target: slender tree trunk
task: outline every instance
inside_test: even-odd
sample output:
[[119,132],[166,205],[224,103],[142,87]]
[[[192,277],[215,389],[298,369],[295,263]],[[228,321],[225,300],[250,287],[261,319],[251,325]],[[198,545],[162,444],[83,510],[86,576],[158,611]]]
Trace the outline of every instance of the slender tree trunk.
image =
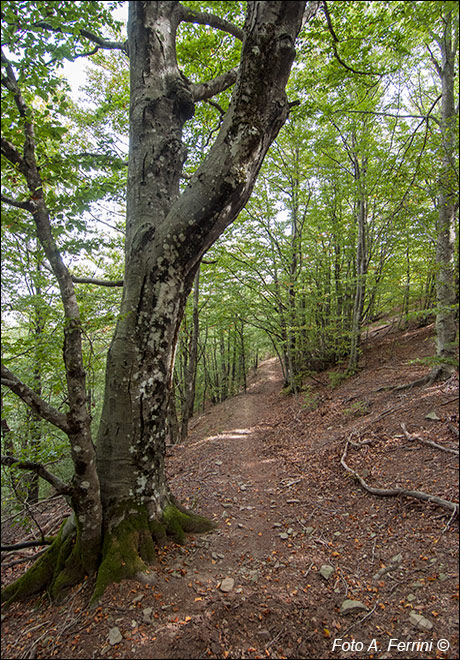
[[357,245],[356,268],[356,277],[355,294],[352,319],[350,351],[348,366],[348,371],[353,372],[357,370],[359,358],[359,349],[361,337],[361,328],[366,287],[367,261],[367,246],[366,229],[367,221],[366,204],[365,200],[362,196],[358,201],[357,219],[358,229]]
[[437,67],[442,86],[441,137],[441,169],[439,179],[439,207],[436,258],[437,267],[436,278],[437,311],[436,320],[436,356],[440,364],[436,371],[436,377],[447,378],[455,371],[456,357],[456,340],[457,336],[454,249],[456,216],[458,209],[458,201],[456,195],[455,171],[453,166],[457,115],[455,107],[454,90],[456,49],[458,45],[458,24],[455,28],[451,11],[444,15],[444,32],[441,38],[437,39],[441,54],[441,63]]
[[182,412],[180,437],[182,441],[187,437],[189,421],[193,414],[195,399],[195,393],[198,353],[199,325],[199,269],[195,275],[193,295],[192,328],[189,346],[187,366],[184,376],[185,382],[185,397]]

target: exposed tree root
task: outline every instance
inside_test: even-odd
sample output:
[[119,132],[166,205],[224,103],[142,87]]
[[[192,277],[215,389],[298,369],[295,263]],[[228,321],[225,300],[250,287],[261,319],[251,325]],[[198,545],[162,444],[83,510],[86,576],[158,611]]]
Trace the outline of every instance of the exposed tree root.
[[[96,602],[102,595],[109,584],[130,578],[136,578],[143,582],[149,582],[149,568],[156,556],[155,546],[165,544],[167,537],[171,537],[178,543],[185,543],[185,533],[208,531],[216,526],[213,522],[189,511],[177,504],[171,504],[165,507],[161,520],[151,520],[145,507],[131,502],[122,504],[117,511],[111,511],[112,524],[105,532],[101,555],[99,559],[92,602]],[[53,600],[66,593],[69,588],[81,581],[87,573],[88,559],[80,547],[79,532],[72,516],[62,527],[49,548],[24,575],[2,591],[2,602],[7,606],[16,600],[23,599],[46,590]]]
[[344,451],[341,458],[341,464],[347,472],[351,473],[364,489],[371,494],[383,497],[398,496],[413,498],[435,504],[453,512],[453,515],[458,514],[459,504],[451,501],[446,500],[437,496],[418,491],[407,490],[402,488],[394,488],[388,489],[380,488],[376,488],[369,485],[360,474],[348,466],[345,460],[347,455],[348,449],[350,442],[347,440]]
[[7,606],[13,601],[23,599],[46,590],[52,598],[57,598],[66,588],[75,584],[84,577],[85,571],[80,555],[79,535],[72,516],[63,525],[48,549],[32,566],[23,576],[2,590],[2,602]]
[[393,390],[397,392],[425,385],[430,386],[435,383],[433,382],[439,381],[446,380],[452,376],[452,369],[450,369],[444,365],[438,365],[431,370],[428,374],[421,378],[409,383],[395,387]]
[[416,440],[425,444],[433,447],[442,451],[453,454],[459,456],[459,451],[455,449],[443,446],[438,444],[433,441],[414,435],[410,435],[404,423],[400,423],[401,427],[407,439],[410,441]]

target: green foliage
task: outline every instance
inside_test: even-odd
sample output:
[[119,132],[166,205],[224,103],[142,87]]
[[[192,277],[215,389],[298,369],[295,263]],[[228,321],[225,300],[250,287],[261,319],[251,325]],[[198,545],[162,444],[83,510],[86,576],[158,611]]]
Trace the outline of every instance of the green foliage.
[[329,371],[327,375],[331,387],[334,388],[338,387],[339,385],[347,379],[349,375],[347,372]]

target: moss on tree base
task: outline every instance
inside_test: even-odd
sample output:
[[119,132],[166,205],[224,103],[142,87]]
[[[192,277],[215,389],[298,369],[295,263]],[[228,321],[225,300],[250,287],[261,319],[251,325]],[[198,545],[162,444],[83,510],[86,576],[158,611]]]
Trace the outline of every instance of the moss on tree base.
[[72,521],[68,520],[61,528],[53,542],[43,556],[39,558],[23,576],[3,589],[1,596],[2,602],[6,607],[14,601],[23,599],[46,590],[54,601],[62,594],[66,592],[67,588],[79,582],[84,577],[85,572],[81,558],[81,551],[79,539],[79,534]]
[[[163,545],[169,535],[176,543],[184,544],[186,533],[210,531],[215,526],[214,522],[191,512],[176,504],[166,505],[161,520],[150,520],[145,507],[131,502],[119,506],[116,512],[112,511],[112,519],[119,521],[105,532],[102,551],[97,571],[92,603],[96,602],[102,595],[109,584],[147,573],[156,556],[155,545]],[[24,575],[2,591],[2,602],[7,606],[13,602],[46,591],[54,601],[71,587],[81,581],[88,571],[84,568],[91,564],[85,554],[86,548],[81,545],[79,529],[67,521],[62,527],[47,551]]]
[[96,583],[92,598],[92,603],[96,602],[103,594],[107,586],[113,582],[119,582],[124,579],[132,578],[148,572],[148,567],[156,557],[155,544],[163,545],[169,535],[178,543],[185,543],[185,533],[210,531],[215,525],[210,520],[188,511],[177,505],[171,504],[165,507],[161,520],[150,520],[146,509],[142,506],[131,504],[125,511],[125,516],[118,524],[105,534],[102,555],[102,560],[97,573]]

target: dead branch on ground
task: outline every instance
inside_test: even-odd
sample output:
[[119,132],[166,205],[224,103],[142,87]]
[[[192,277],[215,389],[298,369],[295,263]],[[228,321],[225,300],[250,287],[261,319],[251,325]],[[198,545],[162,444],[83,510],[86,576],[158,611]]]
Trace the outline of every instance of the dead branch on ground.
[[347,455],[349,443],[347,439],[345,448],[340,461],[345,470],[354,476],[357,481],[359,482],[363,489],[372,494],[383,497],[401,496],[413,498],[440,506],[454,513],[454,515],[458,513],[459,504],[421,491],[413,491],[398,487],[389,489],[381,488],[376,488],[369,485],[359,473],[348,466],[345,459]]
[[459,451],[455,449],[443,446],[435,442],[421,437],[416,435],[412,435],[408,432],[406,427],[404,423],[401,423],[400,425],[406,437],[410,441],[416,440],[440,450],[443,451],[454,454],[458,456],[459,455]]

